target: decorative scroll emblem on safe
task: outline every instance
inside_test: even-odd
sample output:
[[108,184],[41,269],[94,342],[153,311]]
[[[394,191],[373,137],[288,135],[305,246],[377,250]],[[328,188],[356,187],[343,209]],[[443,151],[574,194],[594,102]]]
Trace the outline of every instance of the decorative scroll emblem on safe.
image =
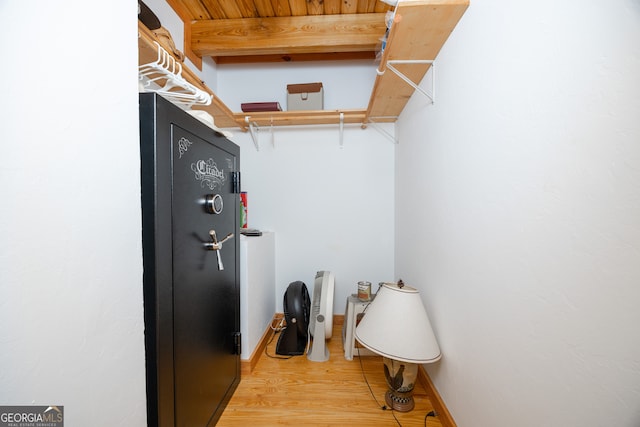
[[189,147],[193,144],[193,143],[184,137],[181,137],[179,141],[178,142],[179,158],[181,158],[183,154],[187,152]]
[[195,174],[195,179],[201,181],[201,187],[207,186],[212,190],[217,186],[222,187],[225,181],[224,171],[218,168],[214,160],[211,157],[208,161],[200,160],[191,164],[191,168]]

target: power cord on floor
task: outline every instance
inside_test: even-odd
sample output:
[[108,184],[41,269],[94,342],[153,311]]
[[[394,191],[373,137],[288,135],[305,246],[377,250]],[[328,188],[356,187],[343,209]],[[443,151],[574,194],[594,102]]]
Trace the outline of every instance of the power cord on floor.
[[[359,347],[356,347],[357,355],[360,365],[363,378],[368,388],[373,399],[376,403],[379,408],[384,411],[390,410],[395,420],[399,427],[403,427],[396,416],[393,408],[390,408],[385,405],[381,405],[377,399],[369,383],[365,373],[364,368],[362,361],[362,357],[360,355],[360,351]],[[424,426],[427,427],[427,417],[437,417],[437,413],[434,411],[430,411],[425,415],[424,420]]]
[[276,326],[270,325],[270,327],[274,332],[271,337],[266,346],[264,351],[267,356],[274,359],[286,360],[294,357],[290,355],[288,356],[275,356],[268,353],[268,347],[271,343],[277,334],[280,333],[286,329],[285,320],[284,317],[279,319],[279,321]]
[[427,427],[427,418],[430,417],[437,417],[437,413],[434,411],[430,411],[425,415],[424,422],[424,427]]
[[360,352],[359,347],[356,347],[357,355],[360,365],[363,378],[368,388],[373,399],[381,410],[385,411],[387,410],[391,410],[392,415],[399,427],[402,427],[401,423],[400,423],[395,414],[394,408],[389,408],[385,405],[381,405],[377,399],[369,383],[365,373],[362,361],[362,357],[360,356]]

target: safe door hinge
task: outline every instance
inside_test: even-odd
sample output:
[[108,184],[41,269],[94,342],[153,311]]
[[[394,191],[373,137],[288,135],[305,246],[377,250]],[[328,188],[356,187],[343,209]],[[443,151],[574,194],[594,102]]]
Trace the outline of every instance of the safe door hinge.
[[241,334],[240,332],[236,332],[234,335],[234,347],[237,355],[241,355]]
[[236,172],[231,172],[231,187],[232,185],[231,191],[232,193],[237,194],[241,193],[241,179],[240,172],[238,171]]

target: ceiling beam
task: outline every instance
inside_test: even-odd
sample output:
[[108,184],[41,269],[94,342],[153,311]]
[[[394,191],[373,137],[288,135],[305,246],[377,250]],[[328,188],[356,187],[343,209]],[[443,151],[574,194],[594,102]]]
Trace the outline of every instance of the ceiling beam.
[[297,16],[193,21],[191,27],[191,48],[196,55],[217,57],[222,56],[274,55],[309,53],[354,52],[374,51],[379,47],[380,39],[385,33],[385,13],[369,13],[365,14],[345,14],[322,16]]
[[376,52],[332,52],[330,53],[291,54],[261,55],[233,56],[219,56],[214,58],[215,62],[220,65],[225,64],[241,64],[286,62],[284,63],[323,61],[369,60],[373,64],[376,58]]

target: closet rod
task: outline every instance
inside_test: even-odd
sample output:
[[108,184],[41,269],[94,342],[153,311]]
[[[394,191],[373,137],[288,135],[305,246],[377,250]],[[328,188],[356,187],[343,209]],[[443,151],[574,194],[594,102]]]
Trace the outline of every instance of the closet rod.
[[343,122],[346,124],[360,124],[364,123],[366,110],[362,109],[356,110],[311,110],[289,111],[267,112],[235,113],[233,114],[238,125],[247,126],[246,117],[249,116],[256,125],[263,126],[271,125],[276,126],[315,125],[331,125],[340,123],[340,115],[343,114]]

